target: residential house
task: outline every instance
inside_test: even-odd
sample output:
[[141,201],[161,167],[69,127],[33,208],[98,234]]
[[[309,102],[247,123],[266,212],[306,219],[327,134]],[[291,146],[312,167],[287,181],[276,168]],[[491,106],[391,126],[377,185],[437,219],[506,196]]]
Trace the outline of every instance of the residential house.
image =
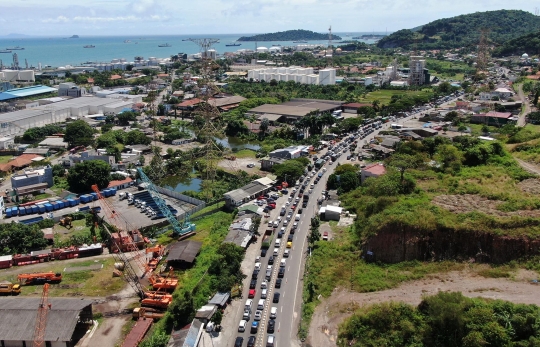
[[517,117],[513,116],[511,112],[499,112],[491,111],[485,114],[476,114],[471,117],[471,123],[491,125],[494,126],[501,126],[507,124],[513,124],[517,122]]
[[375,163],[370,165],[369,165],[362,169],[361,172],[361,180],[362,184],[367,178],[372,177],[376,178],[386,174],[386,170],[385,166],[381,163]]
[[283,158],[271,157],[266,157],[261,160],[261,170],[270,171],[271,171],[272,167],[277,164],[281,164],[285,162],[288,159]]
[[2,164],[0,164],[0,171],[5,172],[13,172],[11,171],[22,169],[30,165],[32,162],[37,161],[44,159],[44,158],[38,155],[34,154],[23,154],[18,157],[6,163]]
[[91,160],[101,160],[107,163],[112,166],[116,164],[115,156],[111,155],[108,155],[104,153],[100,153],[100,151],[91,150],[87,150],[79,154],[71,155],[69,156],[69,160],[64,160],[64,166],[72,166],[78,163]]

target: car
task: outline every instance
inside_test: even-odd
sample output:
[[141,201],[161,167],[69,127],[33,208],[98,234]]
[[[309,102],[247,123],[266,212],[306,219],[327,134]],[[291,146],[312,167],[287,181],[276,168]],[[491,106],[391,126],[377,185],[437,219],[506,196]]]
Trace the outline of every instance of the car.
[[254,298],[256,294],[256,290],[254,289],[250,289],[248,294],[248,298]]
[[259,272],[259,270],[254,270],[252,274],[252,279],[257,279]]
[[297,202],[301,199],[298,197],[296,197],[295,200]]
[[271,270],[267,270],[266,273],[265,278],[268,280],[272,279],[271,278],[272,272]]
[[256,336],[250,336],[247,343],[247,347],[254,347],[256,342]]
[[284,233],[285,232],[282,231],[278,232],[277,237],[278,238],[282,238],[284,234]]
[[292,242],[293,240],[293,234],[289,234],[287,240],[289,241],[287,242]]
[[272,208],[270,206],[266,206],[263,210],[263,213],[269,213]]
[[297,212],[300,214],[303,213],[303,208],[299,208]]
[[270,319],[276,319],[277,317],[277,307],[273,306],[271,309],[270,314]]
[[260,255],[259,257],[258,255],[255,259],[255,263],[260,263],[261,259]]
[[283,225],[286,226],[288,225],[290,219],[288,219],[284,221]]
[[280,294],[279,292],[275,292],[273,296],[273,303],[279,303]]
[[[277,257],[279,253],[279,248],[274,248],[273,255],[275,257]],[[271,265],[267,265],[270,267],[271,267]]]
[[236,338],[235,342],[234,347],[242,347],[244,339],[244,338],[240,336]]
[[274,257],[272,256],[270,256],[268,262],[269,265],[272,265],[274,262]]
[[253,289],[255,288],[257,284],[257,280],[251,280],[250,285],[251,286],[248,288]]
[[292,242],[287,242],[286,248],[287,247],[288,248],[292,248]]
[[262,319],[262,311],[258,310],[255,312],[254,319],[254,320],[259,321]]
[[262,299],[266,299],[267,297],[267,289],[263,289],[262,291],[261,289],[261,297]]
[[267,340],[266,347],[275,347],[275,339],[274,335],[269,335],[267,338]]
[[316,185],[312,183],[310,186],[310,187],[312,190],[315,186]]
[[261,264],[262,263],[258,262],[256,263],[255,264],[255,270],[260,270],[261,266]]
[[248,169],[249,168],[252,168],[256,165],[252,163],[248,163],[250,164],[247,164]]
[[279,248],[281,245],[281,239],[276,239],[275,242],[275,247]]
[[286,266],[286,259],[281,259],[280,266],[282,267]]
[[258,330],[259,322],[255,321],[253,322],[252,323],[250,333],[255,334],[256,334]]
[[263,289],[267,289],[268,284],[269,283],[265,280],[261,282],[260,288]]
[[290,204],[290,203],[288,200],[285,204],[285,206],[289,206]]
[[244,309],[243,318],[243,319],[247,321],[250,320],[250,316],[251,312],[249,309]]
[[302,205],[303,208],[306,208],[307,206],[307,201],[304,201]]
[[329,237],[329,235],[328,231],[327,231],[323,232],[323,234],[322,239],[327,241]]
[[280,267],[279,270],[278,274],[278,278],[283,278],[285,273],[285,267]]
[[295,204],[291,206],[291,209],[294,210],[296,209],[297,205]]
[[292,226],[292,227],[291,231],[297,229],[298,227],[298,222],[294,222]]
[[262,250],[261,248],[261,257],[265,257],[267,252],[267,250],[263,248]]
[[278,227],[279,223],[278,221],[274,221],[273,223],[273,227],[276,228]]
[[257,310],[262,310],[264,309],[264,305],[265,301],[264,299],[261,299],[258,301]]
[[284,252],[283,256],[284,258],[288,258],[290,254],[290,252],[287,248]]
[[238,332],[244,332],[247,324],[247,321],[245,320],[241,320],[238,327]]
[[273,333],[275,329],[275,321],[273,320],[269,320],[268,322],[267,329],[267,333]]
[[275,284],[275,288],[281,288],[282,280],[281,278],[277,278]]

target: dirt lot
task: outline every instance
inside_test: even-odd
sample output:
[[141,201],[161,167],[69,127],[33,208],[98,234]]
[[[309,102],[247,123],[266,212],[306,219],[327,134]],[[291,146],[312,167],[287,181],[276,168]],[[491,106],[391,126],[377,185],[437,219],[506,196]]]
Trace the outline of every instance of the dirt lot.
[[497,206],[504,202],[501,201],[491,200],[477,195],[467,194],[462,195],[441,195],[434,198],[431,202],[434,204],[455,213],[464,213],[478,211],[490,215],[504,217],[516,216],[527,217],[540,217],[540,210],[522,210],[507,212],[501,211],[497,209]]
[[[258,159],[252,158],[237,158],[234,160],[225,159],[218,162],[217,166],[227,171],[232,171],[237,172],[235,171],[241,170],[246,171],[249,175],[255,174],[263,176],[266,176],[266,172],[260,170],[261,165]],[[255,165],[253,168],[248,168],[247,165],[251,163]]]
[[518,183],[518,187],[523,191],[532,194],[540,194],[540,180],[535,178],[530,178],[532,179],[527,179]]
[[513,280],[497,278],[485,278],[478,275],[475,267],[475,271],[469,270],[431,275],[421,280],[405,283],[394,289],[370,293],[352,293],[342,288],[335,289],[331,296],[322,300],[322,303],[317,306],[310,326],[309,335],[305,346],[330,347],[335,346],[339,325],[343,320],[351,315],[352,310],[363,306],[390,301],[399,301],[418,306],[423,295],[433,295],[440,291],[461,291],[464,296],[506,300],[514,303],[535,304],[540,305],[540,296],[538,292],[539,287],[528,283],[533,279],[537,279],[538,275],[534,272],[520,269]]

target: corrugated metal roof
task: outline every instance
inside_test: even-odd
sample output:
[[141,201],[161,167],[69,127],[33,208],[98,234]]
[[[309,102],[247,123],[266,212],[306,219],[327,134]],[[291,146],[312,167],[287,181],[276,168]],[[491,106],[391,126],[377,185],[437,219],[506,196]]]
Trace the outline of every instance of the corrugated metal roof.
[[200,249],[202,245],[202,242],[194,241],[181,241],[172,245],[169,251],[168,257],[167,258],[167,262],[172,261],[184,261],[189,263],[193,262]]
[[57,89],[40,85],[32,86],[23,88],[19,88],[13,89],[0,93],[0,100],[6,100],[30,96],[57,91]]
[[[25,341],[32,341],[35,327],[38,308],[41,298],[30,298],[8,297],[6,298],[0,298],[0,340]],[[79,314],[84,308],[92,304],[92,300],[82,299],[58,298],[49,298],[51,308],[47,315],[47,318],[44,341],[70,341],[76,326]]]

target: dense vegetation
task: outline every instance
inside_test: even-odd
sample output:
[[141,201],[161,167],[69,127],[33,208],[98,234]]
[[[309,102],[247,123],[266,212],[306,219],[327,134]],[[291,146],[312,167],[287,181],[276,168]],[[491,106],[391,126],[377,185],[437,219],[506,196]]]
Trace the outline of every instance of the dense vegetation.
[[525,53],[534,54],[540,51],[540,31],[536,31],[507,41],[501,46],[496,48],[493,52],[493,56],[519,55]]
[[40,225],[41,224],[28,225],[20,223],[6,223],[4,224],[0,224],[0,255],[8,255],[26,253],[35,250],[41,250],[48,244],[40,228],[45,227]]
[[47,125],[40,127],[31,128],[25,131],[22,137],[22,141],[29,143],[33,143],[41,141],[47,136],[51,136],[55,134],[60,134],[64,133],[64,129],[58,125],[52,124],[47,124]]
[[[281,32],[262,34],[251,36],[243,36],[238,39],[238,41],[285,41],[308,40],[328,40],[328,34],[322,34],[307,30],[296,29],[298,30],[290,30]],[[341,37],[333,34],[332,36],[333,40],[341,40]]]
[[67,178],[68,183],[71,191],[77,193],[82,193],[91,191],[91,185],[97,184],[100,189],[106,188],[108,185],[111,179],[110,173],[111,169],[110,165],[106,162],[101,160],[89,160],[77,164],[72,168],[69,171]]
[[535,305],[515,304],[499,300],[494,301],[478,298],[468,298],[459,293],[441,292],[434,296],[425,297],[417,307],[401,303],[383,303],[360,309],[340,327],[337,346],[398,347],[453,347],[506,346],[525,347],[540,345],[540,308]]
[[478,43],[480,29],[489,28],[489,41],[500,44],[506,41],[534,31],[540,30],[540,17],[535,16],[531,13],[519,10],[499,10],[495,11],[480,12],[436,20],[420,27],[418,31],[406,29],[400,30],[380,40],[376,45],[381,48],[394,48],[398,47],[411,48],[416,42],[419,49],[433,49],[456,48]]

